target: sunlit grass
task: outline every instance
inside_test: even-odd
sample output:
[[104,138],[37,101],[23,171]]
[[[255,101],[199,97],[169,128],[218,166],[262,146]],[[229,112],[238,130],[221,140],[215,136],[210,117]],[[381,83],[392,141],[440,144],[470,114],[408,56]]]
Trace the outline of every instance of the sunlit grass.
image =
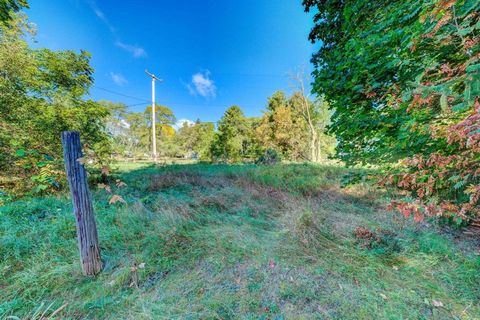
[[[18,201],[0,209],[0,316],[32,317],[40,309],[46,318],[63,306],[57,314],[58,318],[128,318],[132,319],[177,318],[196,319],[200,318],[295,319],[301,318],[360,319],[396,319],[449,318],[476,319],[479,313],[480,257],[476,255],[472,242],[460,241],[431,225],[418,225],[383,210],[386,200],[381,192],[367,185],[343,189],[338,185],[346,170],[338,165],[280,165],[276,166],[191,164],[166,166],[143,164],[121,164],[117,176],[128,185],[123,188],[112,188],[129,203],[111,206],[105,190],[92,190],[104,265],[103,273],[93,279],[82,276],[78,260],[74,220],[69,199],[65,196]],[[384,231],[389,236],[377,242],[359,239],[352,234],[357,227],[364,227],[379,235]]]

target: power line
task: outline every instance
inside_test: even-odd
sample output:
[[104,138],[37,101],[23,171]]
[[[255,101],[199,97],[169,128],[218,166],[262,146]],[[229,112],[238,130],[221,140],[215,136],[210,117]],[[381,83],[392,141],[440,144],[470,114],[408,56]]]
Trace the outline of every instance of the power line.
[[126,105],[127,108],[138,106],[142,105],[146,105],[150,103],[148,101],[148,103],[146,102],[142,102],[144,103],[140,103],[131,105]]
[[[121,93],[108,89],[96,86],[92,86],[97,89],[98,89],[117,95],[133,99],[140,101],[146,101],[141,103],[131,105],[127,105],[127,107],[133,107],[142,105],[146,105],[151,103],[151,101],[137,97],[128,95]],[[225,108],[225,105],[209,105],[191,104],[183,103],[172,102],[168,103],[165,103],[165,105],[174,105],[190,107],[195,107],[202,108],[200,107],[220,108]],[[259,106],[245,105],[242,104],[241,106],[249,108],[255,108]]]
[[234,76],[253,77],[260,77],[279,78],[288,78],[288,74],[283,75],[277,74],[264,74],[246,73],[229,73],[215,72],[215,75]]
[[[180,106],[196,108],[225,108],[232,105],[238,105],[245,108],[255,108],[262,107],[264,106],[254,105],[237,104],[235,103],[231,104],[219,105],[214,105],[206,104],[208,105],[196,104],[181,103],[173,102],[166,102],[162,105],[169,106],[169,105],[174,106]],[[138,106],[151,104],[151,101],[149,100],[125,94],[101,87],[93,85],[93,87],[100,90],[105,91],[112,94],[140,101],[144,101],[143,102],[130,105],[126,105],[129,108]],[[260,75],[263,76],[270,76],[270,75]],[[276,75],[271,75],[272,76]]]
[[108,92],[112,94],[113,94],[125,97],[132,99],[138,100],[139,101],[143,101],[149,103],[150,103],[150,101],[146,99],[140,98],[133,96],[128,95],[104,88],[96,86],[93,86],[94,88]]

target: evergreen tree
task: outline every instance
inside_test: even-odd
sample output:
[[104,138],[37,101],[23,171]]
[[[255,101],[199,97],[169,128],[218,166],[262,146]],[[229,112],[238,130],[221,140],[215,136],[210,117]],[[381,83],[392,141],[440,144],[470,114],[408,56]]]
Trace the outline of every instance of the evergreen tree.
[[243,160],[247,155],[248,127],[247,120],[239,106],[231,106],[225,113],[218,124],[218,131],[215,136],[211,149],[211,153],[215,159],[223,161],[236,162]]

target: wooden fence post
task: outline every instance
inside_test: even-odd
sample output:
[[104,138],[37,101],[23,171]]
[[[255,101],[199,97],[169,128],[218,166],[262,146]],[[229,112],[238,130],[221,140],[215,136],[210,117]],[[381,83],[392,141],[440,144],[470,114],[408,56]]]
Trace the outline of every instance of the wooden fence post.
[[89,276],[98,274],[102,268],[99,243],[91,197],[88,186],[86,172],[83,164],[78,161],[82,156],[80,137],[79,132],[71,131],[64,131],[61,136],[63,146],[65,167],[71,194],[74,212],[76,219],[77,237],[81,263],[84,274]]

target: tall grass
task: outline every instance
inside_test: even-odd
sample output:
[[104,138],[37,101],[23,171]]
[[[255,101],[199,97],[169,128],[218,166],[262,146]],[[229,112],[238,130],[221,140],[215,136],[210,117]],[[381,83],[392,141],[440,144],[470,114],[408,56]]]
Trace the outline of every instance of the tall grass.
[[[12,203],[0,209],[0,318],[11,316],[22,318],[122,318],[139,319],[166,318],[205,319],[254,318],[405,319],[448,318],[477,319],[479,313],[480,258],[475,252],[474,241],[462,240],[427,223],[418,225],[383,211],[386,201],[382,193],[366,185],[344,189],[339,186],[345,168],[329,165],[189,165],[122,167],[119,176],[128,186],[114,190],[126,200],[127,204],[109,205],[106,190],[93,190],[94,203],[104,266],[103,272],[95,278],[84,278],[79,267],[74,220],[69,199],[65,196],[31,199]],[[360,227],[370,231],[371,237],[357,237],[354,231]]]

